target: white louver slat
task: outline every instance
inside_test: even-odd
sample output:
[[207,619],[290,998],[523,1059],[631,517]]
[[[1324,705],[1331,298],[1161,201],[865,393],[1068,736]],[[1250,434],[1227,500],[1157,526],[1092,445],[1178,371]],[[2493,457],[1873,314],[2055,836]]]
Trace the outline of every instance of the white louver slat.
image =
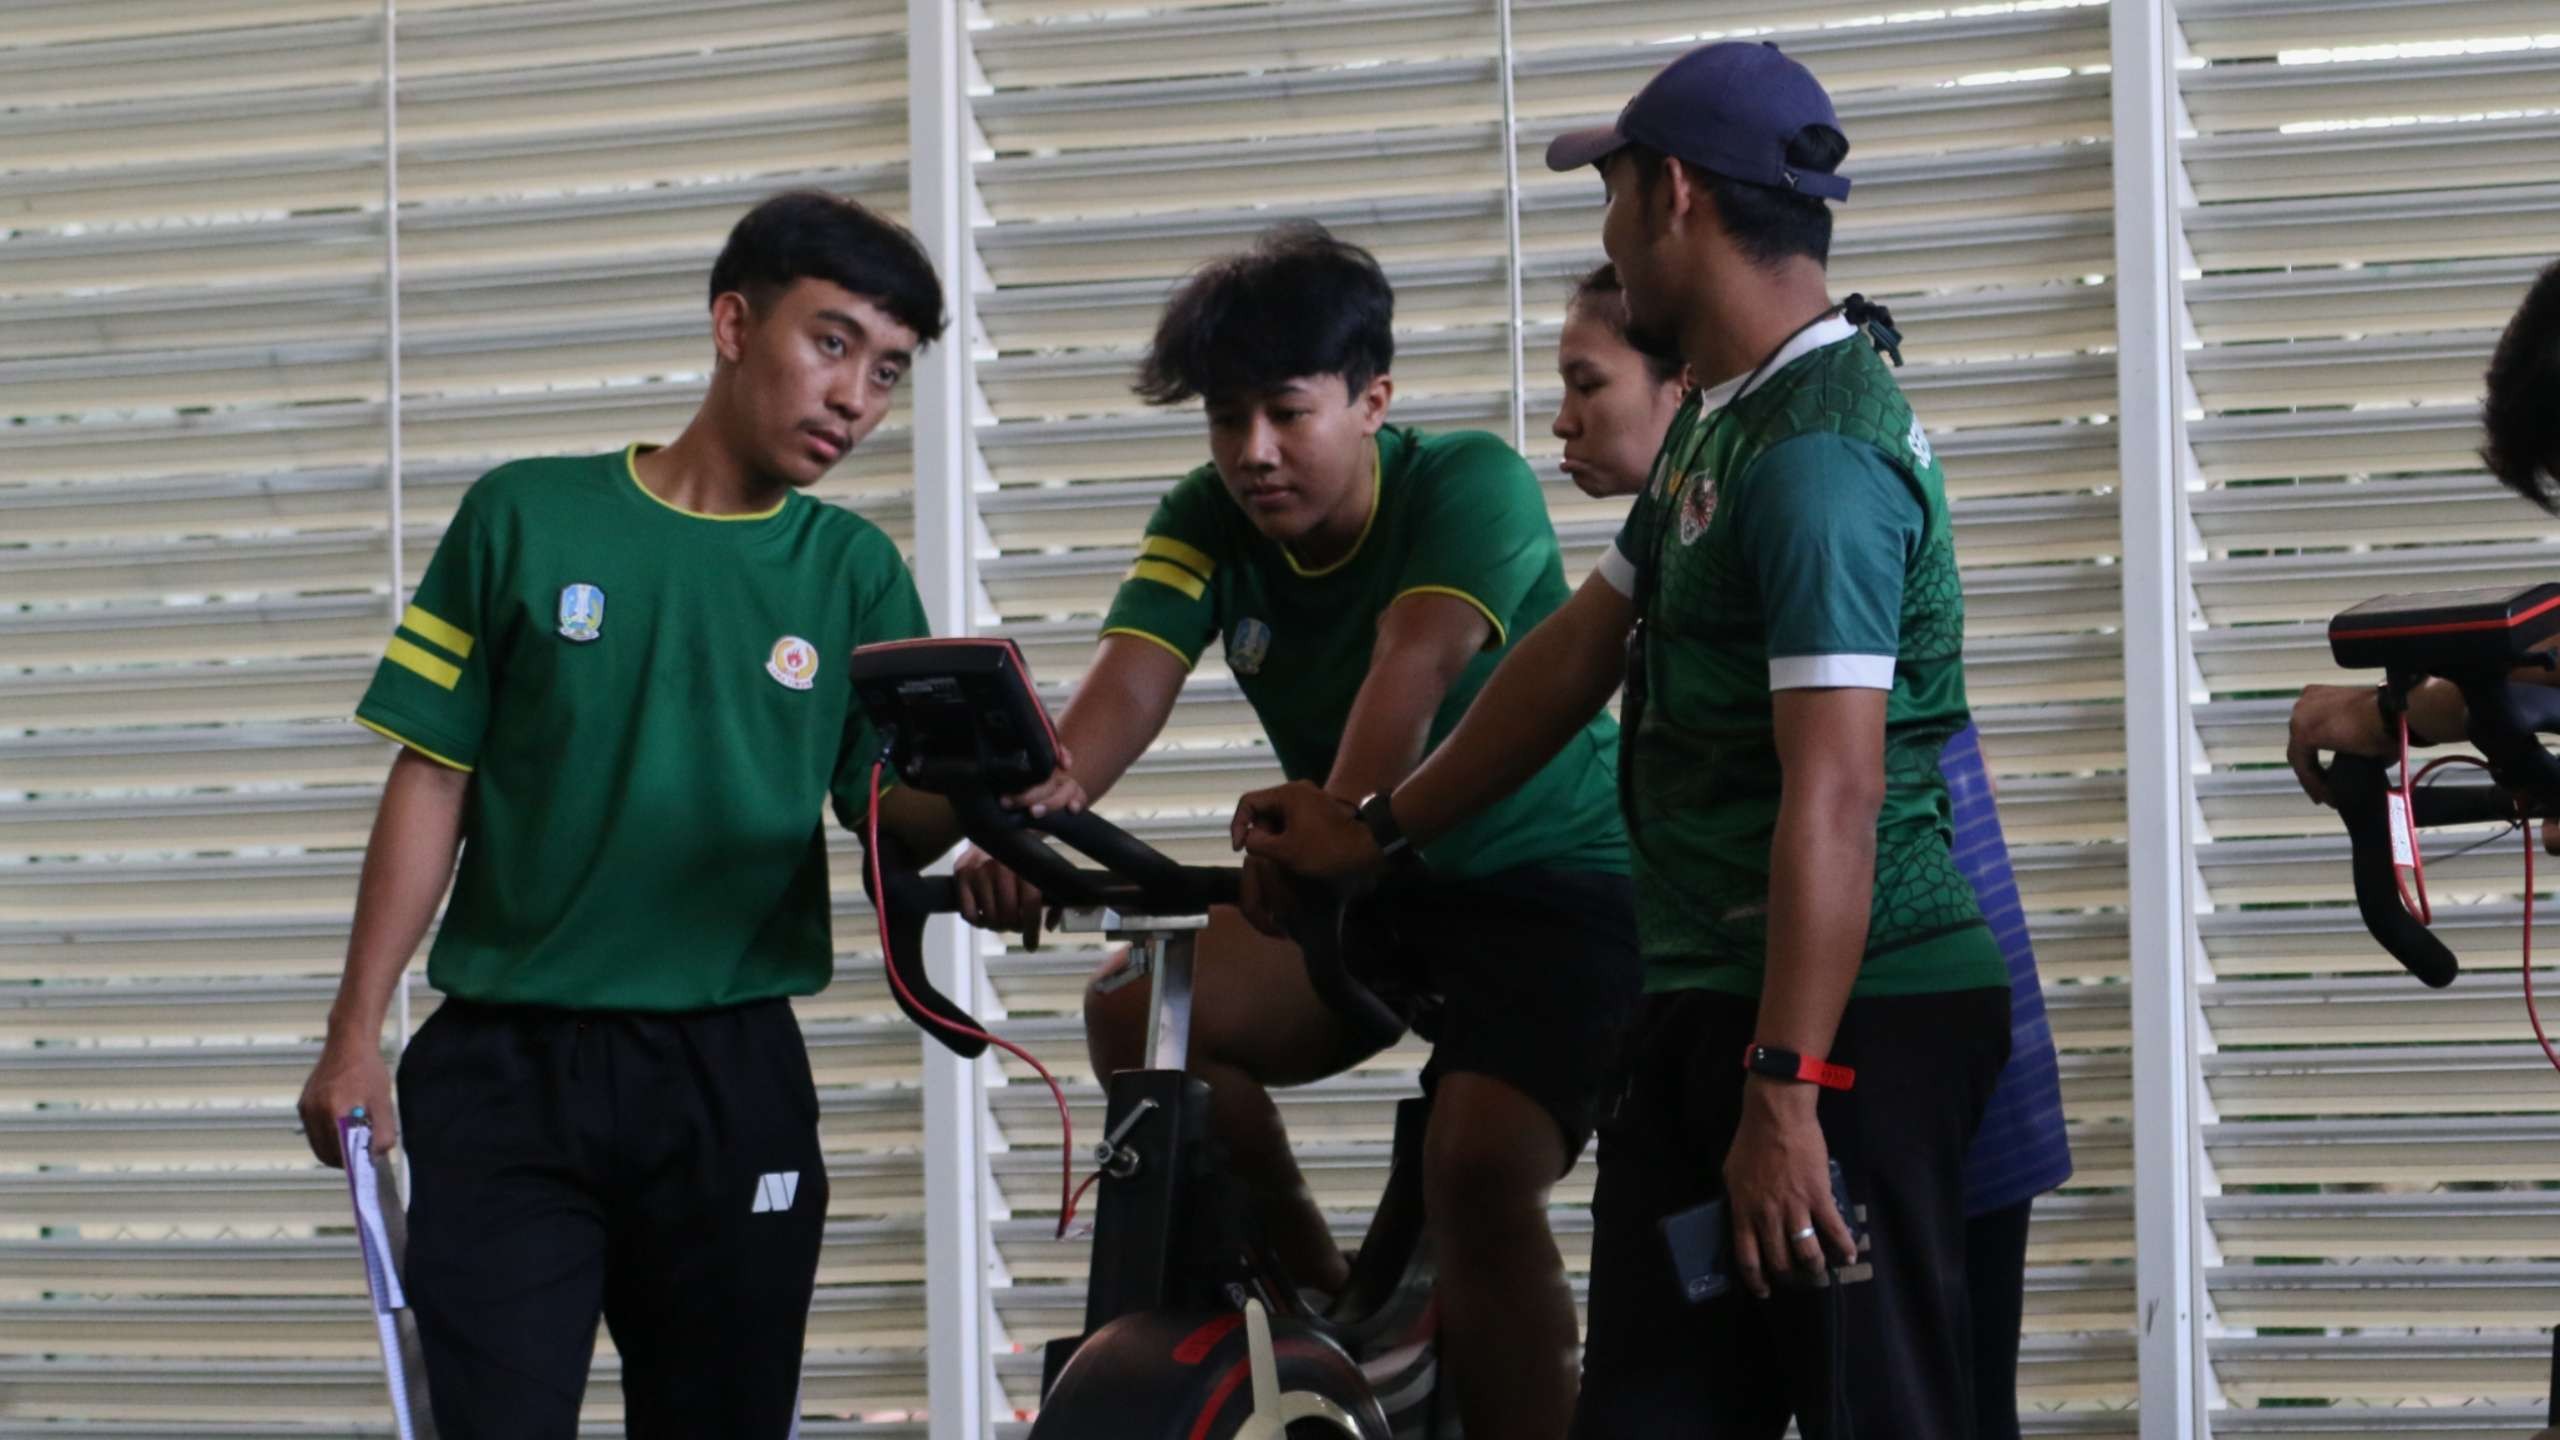
[[2208,1192],[2210,1358],[2224,1404],[2215,1428],[2239,1435],[2468,1434],[2445,1407],[2471,1406],[2478,1433],[2530,1431],[2549,1383],[2547,1330],[2560,1316],[2560,1275],[2541,1197],[2560,1173],[2547,1113],[2560,1100],[2517,998],[2519,860],[2513,838],[2456,860],[2450,838],[2429,858],[2440,929],[2467,965],[2452,989],[2426,991],[2373,946],[2347,904],[2346,850],[2332,814],[2304,805],[2281,761],[2283,702],[2299,683],[2353,681],[2330,663],[2321,626],[2334,611],[2384,591],[2548,581],[2560,568],[2532,514],[2477,472],[2477,396],[2491,343],[2551,248],[2555,127],[2548,82],[2560,60],[2560,16],[2530,3],[2348,4],[2328,0],[2180,0],[2186,39],[2205,62],[2178,77],[2196,133],[2183,147],[2194,198],[2182,218],[2201,274],[2186,286],[2194,327],[2192,440],[2203,487],[2193,493],[2198,668],[2228,726],[2208,730],[2197,863],[2215,912],[2203,917],[2206,1153],[2218,1184]]

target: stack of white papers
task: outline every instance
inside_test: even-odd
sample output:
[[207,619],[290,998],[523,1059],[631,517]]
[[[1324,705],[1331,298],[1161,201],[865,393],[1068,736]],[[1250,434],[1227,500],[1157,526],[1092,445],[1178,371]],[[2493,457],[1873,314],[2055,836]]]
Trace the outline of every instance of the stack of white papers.
[[435,1440],[435,1427],[426,1399],[425,1376],[414,1316],[409,1312],[398,1275],[405,1250],[405,1213],[391,1172],[375,1165],[370,1145],[372,1127],[366,1118],[342,1117],[338,1123],[340,1143],[380,1346],[384,1360],[400,1440]]

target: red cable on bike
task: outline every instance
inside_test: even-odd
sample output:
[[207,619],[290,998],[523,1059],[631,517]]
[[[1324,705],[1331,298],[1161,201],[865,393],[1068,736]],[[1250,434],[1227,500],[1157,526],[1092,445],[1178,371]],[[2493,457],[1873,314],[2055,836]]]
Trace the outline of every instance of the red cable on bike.
[[[2484,759],[2462,755],[2440,757],[2412,775],[2409,768],[2407,719],[2404,712],[2400,721],[2402,783],[2394,795],[2402,804],[2412,862],[2409,868],[2416,885],[2416,902],[2412,904],[2409,889],[2394,872],[2403,907],[2422,924],[2431,924],[2431,906],[2425,886],[2421,833],[2415,821],[2415,791],[2429,776],[2445,766],[2459,764],[2488,769]],[[2536,904],[2535,889],[2536,848],[2540,837],[2529,817],[2518,817],[2524,845],[2524,885],[2521,948],[2522,987],[2529,1020],[2538,1044],[2555,1070],[2560,1070],[2560,1047],[2554,1046],[2540,1017],[2533,979],[2532,935]]]
[[[2446,766],[2459,764],[2488,769],[2486,761],[2470,755],[2441,756],[2413,774],[2409,756],[2409,727],[2405,709],[2399,718],[2400,784],[2389,796],[2398,802],[2396,812],[2388,817],[2396,840],[2405,837],[2410,853],[2410,865],[2394,869],[2395,887],[2404,910],[2422,925],[2432,925],[2432,909],[2425,882],[2421,829],[2416,820],[2416,790],[2428,777]],[[2405,868],[2410,878],[2404,881],[2400,872]],[[2411,880],[2415,886],[2415,901],[2411,897]]]
[[[2411,869],[2417,887],[2417,903],[2412,906],[2406,885],[2399,891],[2404,908],[2423,924],[2431,924],[2431,906],[2426,893],[2419,827],[2415,824],[2415,790],[2427,777],[2445,766],[2459,764],[2488,769],[2485,760],[2463,755],[2440,757],[2413,775],[2409,771],[2407,720],[2404,712],[2400,724],[2402,784],[2397,793],[2410,823],[2406,827],[2413,863]],[[2529,1020],[2539,1046],[2556,1071],[2560,1069],[2560,1049],[2553,1045],[2540,1018],[2533,983],[2532,933],[2534,924],[2536,848],[2540,835],[2528,816],[2518,818],[2524,846],[2524,885],[2521,948],[2522,986]]]
[[1062,1205],[1055,1237],[1064,1239],[1085,1188],[1074,1187],[1072,1123],[1062,1087],[1045,1067],[1025,1049],[997,1035],[936,1016],[919,1002],[898,974],[892,953],[885,903],[885,883],[880,862],[879,827],[880,779],[885,762],[874,760],[869,781],[869,809],[865,826],[866,864],[869,869],[876,921],[883,947],[884,970],[893,988],[913,1013],[954,1034],[991,1044],[1028,1064],[1048,1087],[1058,1110],[1062,1129],[1061,1184]]
[[[2405,838],[2411,858],[2408,866],[2394,865],[2395,889],[2404,911],[2423,925],[2432,925],[2431,905],[2427,895],[2419,832],[2415,823],[2414,782],[2409,756],[2409,725],[2404,709],[2398,724],[2400,784],[2386,796],[2390,812],[2386,817],[2395,845]],[[2417,897],[2413,904],[2410,888],[2413,878]]]

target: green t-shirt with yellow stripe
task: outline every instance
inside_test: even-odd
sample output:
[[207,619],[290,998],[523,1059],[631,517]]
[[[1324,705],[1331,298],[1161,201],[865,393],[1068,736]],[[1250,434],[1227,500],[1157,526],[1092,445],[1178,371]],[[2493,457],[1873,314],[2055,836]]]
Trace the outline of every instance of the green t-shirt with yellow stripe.
[[[1222,638],[1228,662],[1289,778],[1322,782],[1331,771],[1343,727],[1368,672],[1378,619],[1397,600],[1417,592],[1450,595],[1478,607],[1493,624],[1487,645],[1462,671],[1433,717],[1428,741],[1435,746],[1453,729],[1511,647],[1568,598],[1558,545],[1534,472],[1505,442],[1479,431],[1432,434],[1392,425],[1379,431],[1370,522],[1349,556],[1312,570],[1256,529],[1209,465],[1180,480],[1160,503],[1105,622],[1105,633],[1143,636],[1194,664],[1213,638]],[[1523,786],[1429,847],[1423,858],[1439,874],[1469,878],[1527,866],[1624,874],[1629,860],[1614,787],[1617,724],[1603,713]]]
[[847,826],[862,820],[875,741],[851,692],[845,659],[855,645],[927,633],[915,586],[894,543],[856,514],[794,492],[765,514],[718,518],[676,509],[642,488],[627,452],[507,464],[466,493],[357,711],[357,721],[452,767],[471,771],[459,873],[428,967],[438,990],[482,1002],[657,1011],[693,1010],[818,991],[831,978],[830,891],[822,823],[829,798]]

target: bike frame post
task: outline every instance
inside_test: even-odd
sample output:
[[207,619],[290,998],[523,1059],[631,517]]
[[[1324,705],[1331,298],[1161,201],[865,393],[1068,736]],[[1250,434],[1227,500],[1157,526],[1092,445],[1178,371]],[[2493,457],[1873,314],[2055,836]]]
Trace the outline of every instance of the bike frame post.
[[1149,959],[1150,993],[1145,1030],[1148,1038],[1144,1069],[1181,1071],[1187,1068],[1188,1036],[1192,1017],[1195,934],[1189,931],[1169,932],[1149,930],[1133,937],[1133,942]]

